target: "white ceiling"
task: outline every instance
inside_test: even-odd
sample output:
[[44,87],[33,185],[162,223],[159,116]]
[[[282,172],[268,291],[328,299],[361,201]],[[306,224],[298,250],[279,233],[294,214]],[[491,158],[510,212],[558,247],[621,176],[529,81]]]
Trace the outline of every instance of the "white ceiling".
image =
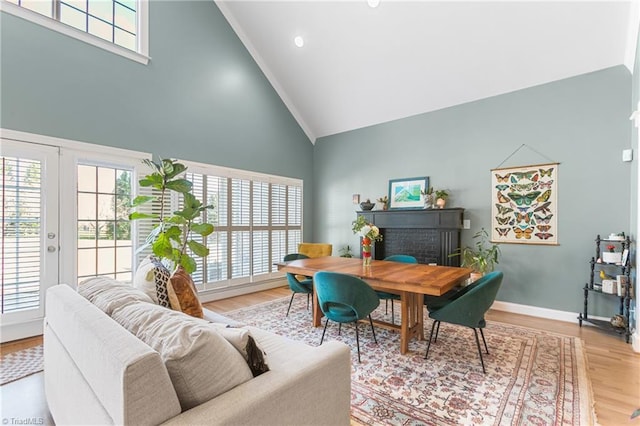
[[[377,8],[370,8],[365,1],[262,1],[217,0],[218,6],[312,142],[317,138],[448,107],[621,64],[632,68],[635,55],[638,7],[631,1],[439,1],[404,1],[382,0]],[[304,48],[295,47],[293,40],[298,34],[305,39]]]

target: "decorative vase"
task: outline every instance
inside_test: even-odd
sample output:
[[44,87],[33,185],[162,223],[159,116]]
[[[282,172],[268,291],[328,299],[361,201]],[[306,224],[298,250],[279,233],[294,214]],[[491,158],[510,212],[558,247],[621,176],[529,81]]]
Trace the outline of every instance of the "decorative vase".
[[438,198],[436,201],[436,206],[437,204],[438,208],[442,209],[444,208],[446,204],[446,200],[442,198]]
[[432,194],[426,194],[424,200],[424,207],[425,209],[429,209],[433,208],[434,204],[434,198]]
[[362,252],[363,266],[366,267],[371,265],[371,239],[367,237],[364,237],[362,241]]

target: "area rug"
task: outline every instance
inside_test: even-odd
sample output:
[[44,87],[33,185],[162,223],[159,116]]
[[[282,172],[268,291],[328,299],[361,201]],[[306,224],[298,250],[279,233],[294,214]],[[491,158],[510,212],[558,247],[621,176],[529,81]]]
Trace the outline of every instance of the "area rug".
[[38,345],[33,347],[2,355],[0,359],[0,386],[33,374],[43,371],[44,366],[43,359],[43,345]]
[[[426,341],[411,341],[409,354],[399,354],[399,332],[376,327],[377,344],[373,341],[369,324],[359,324],[362,363],[358,363],[353,324],[343,325],[341,336],[335,323],[330,323],[325,339],[342,341],[352,348],[352,370],[351,417],[358,423],[369,425],[589,425],[596,424],[591,390],[583,347],[580,339],[568,336],[490,321],[484,332],[490,354],[483,357],[487,372],[483,375],[472,330],[468,328],[442,324],[437,341],[431,345],[429,358],[425,360]],[[315,346],[319,344],[323,328],[311,326],[311,313],[306,308],[306,299],[299,296],[293,303],[289,317],[285,316],[289,301],[288,297],[224,314],[231,318]],[[373,314],[374,318],[390,320],[382,304]],[[432,320],[426,320],[425,335],[430,329]]]

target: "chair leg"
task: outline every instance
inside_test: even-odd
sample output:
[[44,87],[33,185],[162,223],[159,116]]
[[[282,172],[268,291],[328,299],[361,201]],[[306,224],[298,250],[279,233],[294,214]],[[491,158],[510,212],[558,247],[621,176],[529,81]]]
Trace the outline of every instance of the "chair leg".
[[434,340],[434,344],[437,340],[437,338],[439,334],[440,322],[441,321],[437,321],[437,325],[436,334]]
[[484,365],[483,358],[479,341],[477,330],[474,327],[473,329],[474,333],[478,351],[482,365],[483,373],[486,374],[485,366]]
[[295,293],[292,293],[292,294],[288,308],[286,315],[287,318],[292,304],[293,299],[295,295]]
[[328,317],[325,322],[325,327],[324,325],[323,333],[321,339],[320,346],[323,342],[323,341],[326,331],[329,321]]
[[434,331],[434,329],[436,325],[436,323],[439,323],[439,321],[434,321],[432,324],[431,332],[430,334],[428,343],[425,356],[425,359],[427,359]]
[[483,333],[483,329],[482,328],[478,329],[480,330],[481,336],[485,347],[486,353],[487,354],[489,354],[487,344]]
[[377,345],[377,342],[375,332],[372,321],[371,315],[369,315],[369,320],[371,327],[374,341]]
[[341,335],[341,324],[343,323],[337,323],[339,324],[339,328],[338,335]]
[[310,294],[311,293],[307,293],[307,310],[309,310]]
[[391,305],[392,319],[392,326],[394,323],[394,316],[395,318],[394,311],[394,301],[393,299],[389,300],[391,301]]
[[387,299],[385,299],[385,315],[389,314],[388,313],[388,304],[389,300]]
[[358,326],[358,321],[356,321],[354,322],[356,334],[357,349],[358,355],[358,360],[359,364],[361,362],[360,355],[359,337]]

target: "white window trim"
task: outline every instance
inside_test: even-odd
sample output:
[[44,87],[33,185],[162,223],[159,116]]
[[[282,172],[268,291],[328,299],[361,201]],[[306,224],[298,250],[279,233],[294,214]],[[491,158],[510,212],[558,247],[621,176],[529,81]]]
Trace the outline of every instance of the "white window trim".
[[137,10],[139,34],[137,34],[137,39],[139,52],[135,52],[93,35],[70,26],[51,18],[9,2],[6,0],[0,0],[0,11],[8,13],[12,15],[89,44],[107,51],[145,65],[150,61],[148,46],[149,46],[148,35],[148,0],[139,1],[139,10]]

